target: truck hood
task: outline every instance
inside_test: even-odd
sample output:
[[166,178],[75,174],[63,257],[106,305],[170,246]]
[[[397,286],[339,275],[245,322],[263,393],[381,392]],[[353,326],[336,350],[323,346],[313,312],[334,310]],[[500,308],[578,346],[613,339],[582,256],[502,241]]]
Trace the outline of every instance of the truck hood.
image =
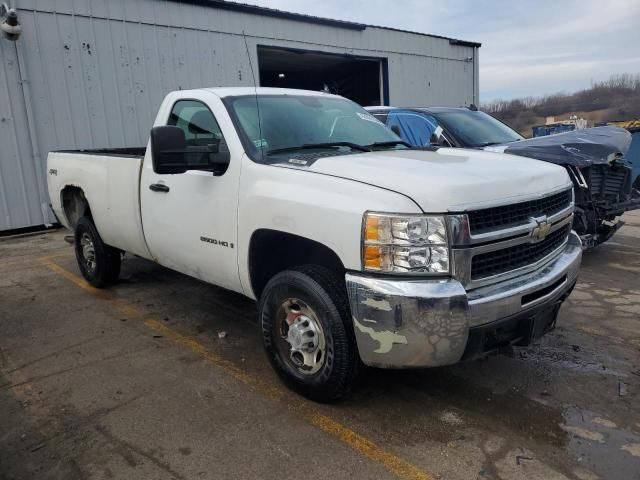
[[509,155],[468,149],[441,148],[435,151],[407,150],[382,151],[320,158],[307,168],[315,172],[358,181],[401,193],[413,199],[424,212],[441,213],[462,211],[521,201],[572,185],[565,169],[551,164]]
[[504,144],[485,147],[486,151],[501,152],[541,160],[561,165],[572,165],[582,168],[595,164],[607,164],[616,160],[626,162],[618,158],[626,154],[630,146],[632,137],[629,132],[621,128],[610,126],[604,126],[533,138]]

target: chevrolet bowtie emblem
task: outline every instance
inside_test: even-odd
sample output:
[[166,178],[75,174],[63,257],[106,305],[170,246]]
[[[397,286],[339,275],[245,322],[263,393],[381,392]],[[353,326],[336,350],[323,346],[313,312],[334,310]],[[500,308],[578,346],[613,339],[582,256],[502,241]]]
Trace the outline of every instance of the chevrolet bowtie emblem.
[[551,223],[547,221],[546,217],[541,218],[532,218],[532,220],[536,222],[537,225],[532,229],[531,234],[531,239],[533,243],[538,242],[544,240],[550,232],[552,225]]

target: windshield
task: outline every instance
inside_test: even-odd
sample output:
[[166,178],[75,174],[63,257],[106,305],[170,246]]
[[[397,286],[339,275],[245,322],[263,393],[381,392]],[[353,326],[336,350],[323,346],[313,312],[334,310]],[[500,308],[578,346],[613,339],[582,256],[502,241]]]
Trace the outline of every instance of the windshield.
[[365,110],[353,102],[346,99],[326,96],[280,95],[254,95],[226,98],[227,107],[236,120],[241,136],[250,155],[260,158],[264,155],[281,153],[276,151],[284,149],[289,151],[318,144],[318,150],[333,150],[337,148],[358,151],[345,144],[351,144],[356,147],[390,142],[389,148],[393,148],[395,142],[402,141],[399,137]]
[[437,117],[440,122],[452,135],[466,147],[478,147],[511,142],[524,139],[517,132],[484,112],[467,110],[462,110],[437,113]]

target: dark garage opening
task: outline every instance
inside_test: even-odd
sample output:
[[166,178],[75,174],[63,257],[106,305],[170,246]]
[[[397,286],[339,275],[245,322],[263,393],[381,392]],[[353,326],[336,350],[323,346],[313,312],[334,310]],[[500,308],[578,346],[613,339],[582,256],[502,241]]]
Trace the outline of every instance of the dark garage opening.
[[297,88],[318,91],[322,91],[328,88],[329,92],[346,97],[364,106],[369,105],[383,105],[383,98],[381,86],[381,59],[373,58],[367,58],[303,50],[258,46],[259,76],[261,86],[268,87]]

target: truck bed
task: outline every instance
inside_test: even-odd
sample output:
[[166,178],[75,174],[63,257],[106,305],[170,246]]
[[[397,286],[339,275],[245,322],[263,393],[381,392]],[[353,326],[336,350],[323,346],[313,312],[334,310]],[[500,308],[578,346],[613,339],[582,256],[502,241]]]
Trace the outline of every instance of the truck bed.
[[91,208],[91,215],[99,233],[105,243],[114,247],[148,258],[150,257],[143,234],[140,206],[139,182],[145,152],[144,148],[97,149],[87,150],[63,150],[49,153],[47,161],[47,177],[52,207],[56,215],[67,228],[74,229],[74,214],[69,214],[69,208],[65,209],[63,191],[70,188],[81,189]]

